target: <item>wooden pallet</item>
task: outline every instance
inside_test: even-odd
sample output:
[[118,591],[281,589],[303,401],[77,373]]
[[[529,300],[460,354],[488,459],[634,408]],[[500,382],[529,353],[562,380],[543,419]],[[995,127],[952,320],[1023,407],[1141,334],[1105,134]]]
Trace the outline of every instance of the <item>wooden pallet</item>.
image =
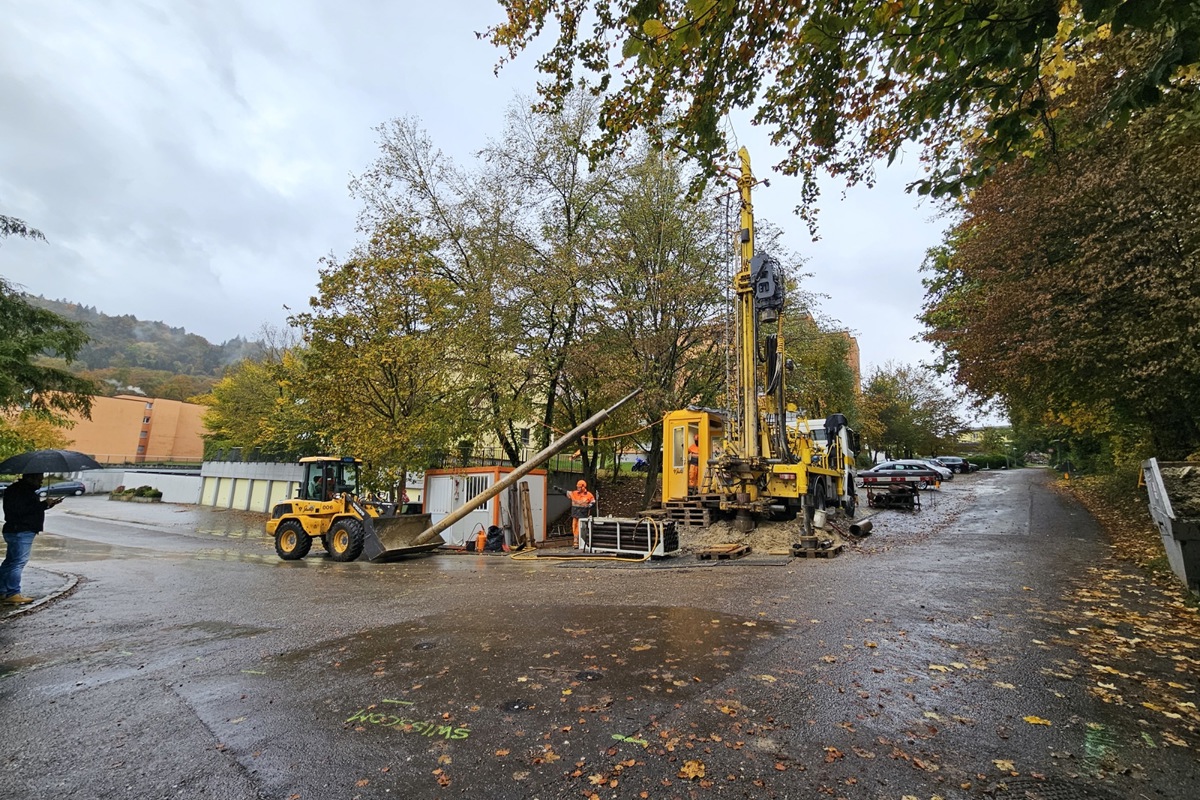
[[701,560],[707,560],[718,559],[718,560],[739,558],[744,556],[751,552],[751,546],[742,544],[730,544],[722,545],[712,546],[696,551],[697,558]]
[[676,520],[678,524],[697,527],[708,527],[711,522],[710,510],[706,508],[676,508],[665,508],[667,518]]
[[793,557],[806,558],[833,558],[840,554],[844,548],[843,544],[839,543],[835,545],[822,547],[817,537],[802,537],[801,541],[793,544],[791,549]]

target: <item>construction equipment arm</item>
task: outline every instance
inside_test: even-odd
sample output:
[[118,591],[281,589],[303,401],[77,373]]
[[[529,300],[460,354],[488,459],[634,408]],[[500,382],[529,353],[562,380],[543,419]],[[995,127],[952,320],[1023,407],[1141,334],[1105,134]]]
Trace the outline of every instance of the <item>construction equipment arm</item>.
[[418,536],[415,541],[416,545],[425,544],[478,507],[521,479],[537,466],[562,450],[575,439],[605,420],[620,407],[642,391],[639,387],[609,408],[598,413],[583,422],[520,465],[498,482],[481,492]]

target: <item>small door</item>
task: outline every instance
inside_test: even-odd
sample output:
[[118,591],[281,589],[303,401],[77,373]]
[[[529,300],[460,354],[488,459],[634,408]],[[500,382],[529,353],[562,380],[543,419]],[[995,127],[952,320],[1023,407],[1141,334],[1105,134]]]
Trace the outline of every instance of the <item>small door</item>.
[[669,457],[664,465],[664,477],[666,488],[663,500],[685,499],[688,493],[687,446],[688,425],[678,424],[671,427],[669,446]]

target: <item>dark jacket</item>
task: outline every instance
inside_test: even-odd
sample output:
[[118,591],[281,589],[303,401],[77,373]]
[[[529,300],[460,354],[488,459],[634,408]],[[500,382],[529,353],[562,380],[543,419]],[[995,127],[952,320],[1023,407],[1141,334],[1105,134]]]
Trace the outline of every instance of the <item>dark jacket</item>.
[[43,531],[46,506],[45,501],[37,495],[37,490],[30,484],[22,480],[18,480],[7,487],[3,496],[3,507],[5,520],[2,533],[39,532]]

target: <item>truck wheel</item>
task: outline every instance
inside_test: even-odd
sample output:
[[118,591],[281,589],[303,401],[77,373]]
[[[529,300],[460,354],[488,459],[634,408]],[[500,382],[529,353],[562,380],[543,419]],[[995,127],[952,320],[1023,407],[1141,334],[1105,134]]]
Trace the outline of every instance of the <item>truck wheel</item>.
[[336,561],[343,562],[351,562],[358,558],[363,549],[364,533],[361,521],[351,518],[346,518],[335,521],[328,535],[329,544],[328,551],[331,558]]
[[311,550],[312,538],[297,520],[287,520],[278,525],[275,535],[275,548],[279,557],[284,560],[295,560],[302,559]]

